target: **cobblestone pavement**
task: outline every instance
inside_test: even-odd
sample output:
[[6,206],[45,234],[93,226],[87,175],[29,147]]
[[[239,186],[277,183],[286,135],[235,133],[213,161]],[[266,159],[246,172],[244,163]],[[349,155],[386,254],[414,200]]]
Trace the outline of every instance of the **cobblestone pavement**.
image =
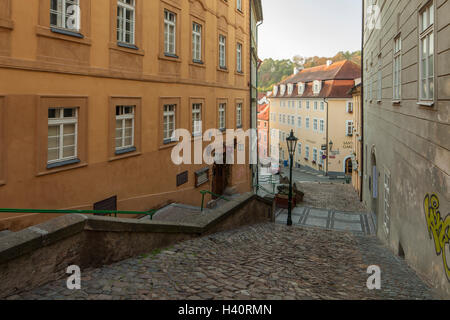
[[[11,297],[11,299],[50,299],[54,300],[71,299],[185,299],[313,299],[429,299],[433,297],[430,290],[402,260],[396,258],[373,237],[356,235],[351,233],[300,227],[289,227],[270,223],[245,227],[180,243],[170,248],[120,262],[99,269],[82,270],[82,289],[74,292],[66,289],[66,279],[59,280],[27,293]],[[374,264],[381,267],[382,289],[374,292],[367,289],[366,282],[369,275],[366,272],[368,266]]]

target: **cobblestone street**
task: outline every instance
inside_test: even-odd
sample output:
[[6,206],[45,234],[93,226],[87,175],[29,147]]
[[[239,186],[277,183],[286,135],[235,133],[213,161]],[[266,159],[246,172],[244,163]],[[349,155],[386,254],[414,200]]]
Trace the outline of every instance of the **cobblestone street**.
[[[403,261],[393,255],[379,243],[375,237],[344,232],[298,227],[289,227],[270,223],[246,227],[180,243],[170,248],[120,262],[94,270],[82,270],[82,289],[78,291],[68,291],[65,278],[19,296],[10,297],[10,299],[160,299],[362,299],[433,299],[431,291]],[[369,291],[366,286],[368,276],[366,272],[368,265],[378,265],[381,269],[381,290]]]

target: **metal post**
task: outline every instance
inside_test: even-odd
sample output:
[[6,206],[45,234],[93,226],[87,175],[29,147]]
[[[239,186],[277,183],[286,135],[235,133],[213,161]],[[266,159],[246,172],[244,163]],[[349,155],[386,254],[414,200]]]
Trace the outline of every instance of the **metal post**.
[[292,172],[293,156],[294,155],[290,154],[290,178],[289,191],[288,210],[288,217],[287,224],[288,226],[292,226]]

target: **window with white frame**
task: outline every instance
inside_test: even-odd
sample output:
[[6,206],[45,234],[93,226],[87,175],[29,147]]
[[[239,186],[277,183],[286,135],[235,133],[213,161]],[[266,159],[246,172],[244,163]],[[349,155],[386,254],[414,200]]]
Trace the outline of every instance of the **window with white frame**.
[[299,83],[298,84],[298,93],[299,95],[303,95],[305,88],[305,84],[301,82]]
[[77,158],[77,143],[78,121],[78,108],[49,108],[48,113],[48,164],[72,160]]
[[287,115],[283,114],[283,124],[287,123],[286,122],[286,116]]
[[383,222],[386,233],[387,234],[389,234],[390,228],[390,173],[386,170],[384,177],[384,217]]
[[281,90],[280,94],[283,96],[285,94],[286,90],[286,85],[284,84],[282,84],[280,88],[281,88]]
[[242,72],[242,45],[241,43],[237,43],[237,50],[236,54],[237,54],[236,60],[237,64],[237,72]]
[[299,142],[298,145],[298,155],[301,156],[302,154],[302,143]]
[[224,103],[220,103],[219,106],[219,129],[222,130],[226,129],[226,104]]
[[117,41],[124,43],[131,44],[135,44],[135,0],[118,0],[117,7]]
[[278,86],[275,85],[273,88],[273,96],[276,96],[278,93]]
[[282,116],[283,118],[282,114],[279,114],[279,122],[282,123]]
[[310,150],[309,146],[306,146],[305,149],[305,157],[308,161],[309,159],[310,154]]
[[378,88],[377,89],[377,101],[382,101],[382,57],[381,52],[380,55],[378,57],[378,71],[377,78],[378,76],[377,84]]
[[164,10],[164,49],[166,54],[175,55],[176,53],[176,14],[167,10]]
[[288,95],[291,95],[293,91],[293,84],[288,84]]
[[302,101],[298,101],[298,108],[301,109],[302,107]]
[[319,125],[320,133],[324,133],[325,129],[325,121],[322,119],[321,118]]
[[115,137],[116,145],[116,151],[120,151],[134,147],[134,138],[135,116],[135,106],[116,106],[116,139]]
[[174,104],[167,104],[169,105],[164,105],[163,123],[164,127],[164,141],[166,142],[170,142],[175,140],[173,136],[172,138],[174,132],[176,128],[176,105]]
[[315,94],[319,94],[321,90],[321,81],[316,80],[316,81],[313,82],[313,93]]
[[242,103],[238,103],[236,109],[236,118],[237,128],[241,128],[242,126]]
[[226,37],[222,35],[219,35],[219,67],[223,69],[227,68],[226,67]]
[[393,68],[393,100],[400,100],[401,98],[401,75],[402,65],[401,42],[401,38],[399,35],[394,41],[394,47]]
[[306,109],[309,110],[310,108],[310,101],[306,101]]
[[297,121],[297,125],[300,129],[302,126],[302,117],[298,116]]
[[324,153],[325,152],[321,151],[319,153],[319,164],[323,166],[324,164],[324,158],[323,160]]
[[317,163],[318,157],[318,151],[315,147],[313,150],[313,160],[316,164]]
[[434,100],[434,5],[432,1],[420,12],[420,33],[419,37],[420,43],[420,99],[426,101],[430,101]]
[[202,104],[200,103],[194,103],[192,106],[192,125],[193,135],[197,136],[202,134]]
[[317,112],[318,108],[318,102],[316,101],[314,101],[314,110],[316,110]]
[[313,119],[313,131],[317,132],[318,130],[318,119]]
[[346,123],[346,136],[353,136],[353,121],[351,120],[347,120]]
[[236,0],[237,2],[237,10],[241,11],[242,13],[242,0]]
[[193,60],[199,62],[202,60],[202,27],[200,24],[193,22],[192,39],[192,52]]
[[76,31],[76,32],[80,30],[80,22],[81,14],[79,4],[79,0],[50,0],[50,26],[63,29],[67,29],[71,31]]
[[326,104],[322,101],[321,103],[320,101],[320,110],[323,111],[324,111],[324,104]]
[[346,112],[349,113],[353,113],[353,102],[349,101],[348,101],[346,105]]
[[305,128],[308,129],[310,128],[310,118],[307,117],[305,121]]

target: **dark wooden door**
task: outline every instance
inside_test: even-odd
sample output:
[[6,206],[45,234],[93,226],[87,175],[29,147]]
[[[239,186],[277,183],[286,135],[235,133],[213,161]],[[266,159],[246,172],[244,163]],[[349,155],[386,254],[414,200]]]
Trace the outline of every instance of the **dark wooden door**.
[[225,184],[225,174],[224,165],[216,164],[214,167],[214,178],[213,189],[213,193],[220,195],[224,194]]

